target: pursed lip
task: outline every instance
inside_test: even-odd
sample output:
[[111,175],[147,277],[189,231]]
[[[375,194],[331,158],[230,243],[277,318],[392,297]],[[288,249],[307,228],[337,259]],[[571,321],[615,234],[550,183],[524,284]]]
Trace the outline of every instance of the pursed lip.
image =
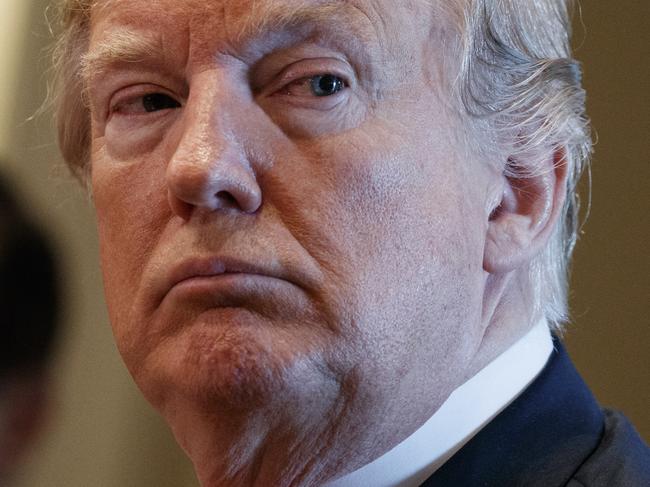
[[300,287],[304,287],[306,283],[301,279],[299,273],[291,272],[279,263],[266,262],[262,260],[253,264],[253,263],[235,258],[222,256],[212,256],[214,257],[193,258],[182,261],[179,265],[173,267],[165,280],[164,289],[160,298],[160,303],[170,291],[185,281],[200,278],[216,277],[231,274],[243,274],[263,276],[283,280]]

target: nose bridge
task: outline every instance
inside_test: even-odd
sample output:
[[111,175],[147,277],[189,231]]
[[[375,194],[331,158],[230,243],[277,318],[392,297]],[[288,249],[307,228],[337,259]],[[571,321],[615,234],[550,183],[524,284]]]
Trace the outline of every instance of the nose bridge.
[[233,154],[237,151],[239,143],[235,136],[235,128],[231,126],[233,119],[230,114],[232,107],[233,101],[228,99],[226,85],[216,80],[207,79],[193,88],[185,108],[183,132],[172,162],[184,166],[193,165],[210,168],[228,152]]
[[178,144],[168,164],[166,176],[171,209],[184,218],[188,218],[193,209],[201,207],[211,210],[227,208],[237,208],[248,213],[255,212],[261,203],[261,191],[257,183],[253,167],[246,154],[244,138],[246,134],[237,128],[244,125],[245,110],[242,103],[228,86],[226,81],[218,79],[216,75],[209,73],[193,83],[190,95],[184,108],[182,130]]

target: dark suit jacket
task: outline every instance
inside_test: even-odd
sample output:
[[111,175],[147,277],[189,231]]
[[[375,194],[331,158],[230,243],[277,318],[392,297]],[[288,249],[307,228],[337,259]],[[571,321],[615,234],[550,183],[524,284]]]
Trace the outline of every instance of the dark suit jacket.
[[555,349],[543,371],[525,391],[425,482],[422,487],[557,487],[561,486],[576,487],[650,487],[650,451],[623,415],[613,411],[601,409],[573,366],[560,342],[554,339]]

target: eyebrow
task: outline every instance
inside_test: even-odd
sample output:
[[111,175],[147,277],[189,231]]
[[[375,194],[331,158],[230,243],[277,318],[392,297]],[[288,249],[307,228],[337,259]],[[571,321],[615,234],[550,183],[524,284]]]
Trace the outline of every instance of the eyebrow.
[[[286,4],[275,2],[256,4],[256,14],[248,17],[232,36],[237,42],[242,44],[251,39],[262,38],[275,32],[303,27],[314,26],[318,29],[334,26],[341,32],[340,26],[354,26],[356,37],[364,39],[373,38],[377,35],[370,20],[362,11],[345,0],[332,0],[315,5],[304,3],[290,9]],[[139,63],[154,60],[163,50],[161,34],[131,29],[127,27],[110,28],[110,37],[99,42],[82,56],[80,73],[85,85],[103,75],[114,66],[126,63]],[[355,18],[364,18],[367,22],[349,22]]]
[[121,63],[138,63],[155,56],[156,52],[161,48],[161,42],[154,37],[125,28],[112,29],[110,38],[100,42],[81,57],[80,68],[81,77],[86,83],[104,73],[113,65]]

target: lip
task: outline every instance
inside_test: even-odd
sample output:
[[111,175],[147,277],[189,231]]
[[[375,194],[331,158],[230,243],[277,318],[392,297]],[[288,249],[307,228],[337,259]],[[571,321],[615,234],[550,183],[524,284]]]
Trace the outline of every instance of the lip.
[[160,302],[175,288],[208,281],[219,281],[227,286],[228,277],[237,278],[248,276],[258,276],[282,280],[300,287],[304,287],[298,276],[291,273],[282,266],[274,263],[261,261],[255,264],[235,258],[222,256],[217,257],[197,258],[185,260],[173,268],[165,281],[164,289],[161,296]]

